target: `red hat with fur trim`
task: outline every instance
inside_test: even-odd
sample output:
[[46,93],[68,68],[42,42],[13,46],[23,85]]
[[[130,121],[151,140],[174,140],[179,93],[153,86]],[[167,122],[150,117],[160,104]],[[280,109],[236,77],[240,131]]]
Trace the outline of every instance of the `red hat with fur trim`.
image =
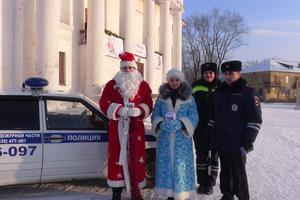
[[137,65],[133,54],[128,52],[124,52],[120,54],[119,55],[120,60],[121,59],[120,65],[121,69],[123,67],[132,67],[137,68]]

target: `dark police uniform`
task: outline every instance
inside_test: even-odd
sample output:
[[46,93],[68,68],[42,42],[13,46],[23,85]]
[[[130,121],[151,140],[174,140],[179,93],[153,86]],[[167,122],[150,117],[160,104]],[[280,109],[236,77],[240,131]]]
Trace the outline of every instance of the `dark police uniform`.
[[[214,94],[217,87],[220,83],[218,79],[215,78],[212,82],[206,82],[203,78],[196,81],[192,84],[192,88],[194,99],[195,99],[200,120],[196,128],[193,136],[194,140],[197,158],[196,157],[197,177],[197,181],[199,185],[198,193],[212,194],[213,190],[213,186],[216,184],[216,180],[218,173],[218,155],[216,151],[212,151],[212,134],[214,124],[212,123],[214,111]],[[213,71],[216,75],[217,65],[214,63],[206,63],[201,66],[201,70],[202,76],[205,71]]]
[[[259,100],[254,90],[246,85],[246,81],[240,77],[239,79],[229,86],[225,81],[216,91],[215,104],[215,121],[214,146],[219,154],[221,166],[220,179],[220,188],[223,195],[222,200],[232,200],[235,194],[240,200],[250,200],[249,194],[246,170],[245,166],[246,162],[246,153],[253,150],[253,144],[259,131],[262,122],[261,109]],[[236,63],[228,63],[222,64],[222,70],[223,72],[223,67],[232,64],[234,68]],[[228,69],[230,70],[234,71],[236,69]]]

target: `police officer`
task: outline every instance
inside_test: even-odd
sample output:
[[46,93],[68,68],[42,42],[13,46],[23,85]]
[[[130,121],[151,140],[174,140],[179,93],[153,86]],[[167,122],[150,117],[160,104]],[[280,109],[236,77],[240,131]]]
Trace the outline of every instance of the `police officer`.
[[242,78],[240,73],[242,65],[240,61],[228,61],[221,64],[221,69],[224,74],[224,80],[225,80],[217,90],[215,100],[215,125],[214,144],[219,154],[221,167],[220,178],[220,188],[223,195],[221,200],[233,200],[235,195],[241,200],[250,200],[245,163],[246,165],[246,154],[253,150],[253,144],[260,129],[262,121],[260,102],[254,90],[246,85],[246,81]]
[[214,104],[214,95],[216,87],[221,83],[216,77],[217,67],[217,63],[205,63],[201,65],[201,78],[193,83],[192,86],[193,95],[195,99],[197,105],[197,109],[198,113],[201,118],[195,130],[194,137],[197,159],[196,157],[197,171],[197,181],[199,185],[197,191],[198,193],[209,194],[209,195],[213,193],[213,187],[216,183],[216,179],[218,174],[218,155],[216,151],[212,151],[211,144],[211,137],[213,128],[213,124],[211,120],[213,120]]

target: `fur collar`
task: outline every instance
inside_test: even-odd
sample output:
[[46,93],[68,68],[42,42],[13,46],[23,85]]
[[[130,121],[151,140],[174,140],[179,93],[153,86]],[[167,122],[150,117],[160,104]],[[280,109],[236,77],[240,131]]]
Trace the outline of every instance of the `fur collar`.
[[166,99],[174,95],[178,98],[182,100],[186,100],[191,96],[192,92],[191,88],[188,84],[187,82],[183,82],[179,88],[178,90],[174,91],[170,88],[169,87],[167,83],[162,84],[159,89],[159,94],[160,98],[165,99]]
[[221,85],[218,90],[221,91],[223,91],[229,89],[234,90],[239,89],[247,85],[247,81],[245,79],[241,78],[238,79],[238,80],[234,82],[231,86],[229,85],[224,81]]

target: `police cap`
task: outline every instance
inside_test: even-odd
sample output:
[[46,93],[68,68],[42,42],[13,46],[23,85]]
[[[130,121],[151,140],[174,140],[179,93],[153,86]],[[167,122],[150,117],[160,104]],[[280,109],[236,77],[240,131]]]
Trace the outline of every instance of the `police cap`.
[[239,71],[237,72],[241,71],[242,65],[241,61],[234,60],[232,61],[228,61],[221,64],[221,69],[223,73],[227,71]]
[[215,63],[205,63],[201,65],[201,74],[202,74],[206,71],[213,71],[216,75],[217,69],[217,64]]

